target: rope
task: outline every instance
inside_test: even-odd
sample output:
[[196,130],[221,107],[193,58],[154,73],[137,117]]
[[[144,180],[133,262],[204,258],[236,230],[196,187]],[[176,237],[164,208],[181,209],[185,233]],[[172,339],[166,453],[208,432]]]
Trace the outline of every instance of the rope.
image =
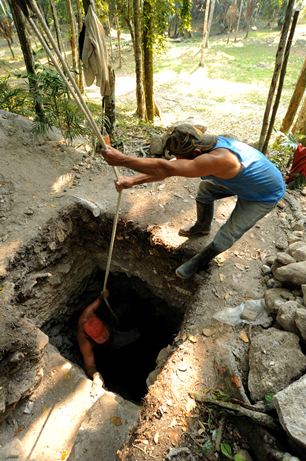
[[[68,89],[84,114],[91,128],[96,135],[100,143],[105,150],[107,148],[104,138],[101,133],[87,106],[77,85],[67,65],[62,56],[44,19],[44,18],[36,4],[35,0],[28,0],[32,10],[37,16],[52,46],[55,53],[64,69],[65,74],[54,57],[44,37],[28,13],[26,16],[29,22],[36,35],[56,69],[64,81]],[[103,287],[102,293],[105,292],[109,275],[115,238],[119,215],[119,210],[122,192],[119,192],[117,202],[116,211],[114,216],[111,239],[108,255]],[[117,180],[120,178],[116,167],[112,167]],[[110,310],[112,310],[106,298],[105,301]]]

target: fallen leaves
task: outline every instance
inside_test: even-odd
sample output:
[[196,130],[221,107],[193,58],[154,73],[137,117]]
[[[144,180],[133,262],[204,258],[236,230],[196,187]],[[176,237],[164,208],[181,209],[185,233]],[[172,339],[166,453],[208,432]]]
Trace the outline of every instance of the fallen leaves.
[[239,376],[235,374],[234,374],[230,376],[230,380],[233,385],[238,389],[242,386],[241,380]]
[[123,421],[121,417],[117,416],[112,416],[111,419],[111,423],[115,426],[121,426],[123,423]]
[[249,343],[249,338],[245,330],[242,330],[239,334],[239,338],[245,343]]

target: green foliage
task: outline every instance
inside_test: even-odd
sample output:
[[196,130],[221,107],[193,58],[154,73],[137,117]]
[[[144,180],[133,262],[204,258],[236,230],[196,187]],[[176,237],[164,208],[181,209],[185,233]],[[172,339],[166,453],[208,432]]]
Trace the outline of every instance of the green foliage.
[[284,0],[260,0],[259,4],[261,13],[264,18],[270,18],[274,16],[279,12],[282,7],[283,3],[285,3]]
[[177,15],[179,22],[179,29],[181,33],[191,30],[191,14],[192,2],[189,0],[146,0],[144,9],[143,10],[143,26],[145,30],[149,31],[149,45],[156,51],[163,51],[165,47],[167,37],[165,33],[168,28],[169,17],[173,15]]
[[278,137],[271,147],[271,150],[269,154],[269,158],[281,171],[285,172],[288,168],[292,161],[294,152],[296,148],[298,141],[292,134],[286,135],[280,132]]
[[0,105],[1,109],[7,111],[16,113],[24,116],[28,116],[32,113],[33,109],[33,104],[32,99],[28,93],[28,92],[21,88],[11,86],[9,83],[9,77],[0,77]]
[[220,450],[223,456],[227,459],[229,459],[235,461],[246,461],[244,457],[240,454],[239,453],[235,454],[234,455],[232,447],[228,444],[229,443],[224,442],[222,442],[220,446]]
[[273,400],[273,395],[275,394],[271,393],[267,393],[264,397],[264,399],[265,403],[271,405]]
[[189,0],[181,0],[178,2],[181,6],[180,13],[180,21],[181,19],[180,26],[180,30],[183,34],[184,31],[191,31],[191,20],[192,2]]
[[224,392],[220,389],[213,389],[211,392],[212,397],[217,400],[224,401],[226,401],[230,400],[230,396]]
[[233,454],[231,446],[227,443],[223,442],[222,444],[221,442],[220,450],[223,455],[227,458],[229,459],[233,459]]
[[292,173],[293,180],[288,184],[288,188],[291,189],[303,189],[306,185],[306,177],[303,175],[298,173],[294,173],[293,175]]
[[213,442],[209,437],[204,443],[202,447],[203,452],[206,456],[210,454],[214,451],[215,447]]
[[292,160],[293,154],[292,148],[285,146],[274,144],[271,149],[270,153],[269,154],[269,160],[271,160],[281,171],[285,171],[288,167]]
[[104,0],[96,0],[95,2],[96,8],[96,12],[99,19],[102,23],[107,23],[108,21],[109,7],[108,3]]
[[84,116],[75,101],[71,99],[66,86],[58,73],[54,69],[39,65],[37,68],[36,80],[38,91],[42,98],[42,102],[44,110],[44,115],[43,119],[36,117],[33,131],[36,135],[45,133],[54,126],[59,128],[64,138],[71,142],[78,136],[86,136],[87,130],[85,125]]
[[[35,80],[38,92],[43,108],[43,117],[34,116],[33,102],[29,92],[23,89],[10,87],[6,79],[0,79],[0,104],[3,109],[30,117],[34,117],[33,134],[37,136],[45,134],[55,127],[59,129],[66,140],[71,143],[73,139],[79,136],[90,137],[91,133],[85,122],[85,117],[76,102],[72,99],[68,92],[66,85],[59,75],[54,69],[38,64],[36,67],[36,74],[30,78]],[[98,125],[102,127],[101,112],[101,108],[96,105],[92,104],[90,109],[96,116]],[[29,78],[27,73],[21,73],[16,76],[22,78],[28,83]]]

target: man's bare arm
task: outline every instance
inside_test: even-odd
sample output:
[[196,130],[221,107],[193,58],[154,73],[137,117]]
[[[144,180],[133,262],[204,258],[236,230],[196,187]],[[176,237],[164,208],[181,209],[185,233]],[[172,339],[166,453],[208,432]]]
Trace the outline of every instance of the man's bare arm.
[[153,178],[160,178],[156,180],[162,180],[168,177],[174,176],[195,177],[211,175],[223,178],[230,178],[235,176],[239,171],[241,166],[236,156],[227,149],[217,149],[208,154],[202,154],[197,156],[193,159],[178,159],[174,161],[169,161],[164,159],[148,158],[144,159],[128,156],[109,146],[103,154],[103,156],[110,165],[117,166],[123,166],[139,172]]
[[81,325],[79,325],[78,330],[77,338],[81,354],[82,354],[85,369],[87,374],[92,378],[93,378],[93,374],[97,372],[94,354],[93,349],[93,347],[90,341],[89,341],[84,333]]
[[122,191],[121,190],[130,188],[136,185],[144,184],[145,183],[162,181],[165,178],[161,178],[155,175],[151,175],[140,173],[140,174],[133,176],[124,176],[120,177],[116,182],[115,180],[115,185],[118,192]]

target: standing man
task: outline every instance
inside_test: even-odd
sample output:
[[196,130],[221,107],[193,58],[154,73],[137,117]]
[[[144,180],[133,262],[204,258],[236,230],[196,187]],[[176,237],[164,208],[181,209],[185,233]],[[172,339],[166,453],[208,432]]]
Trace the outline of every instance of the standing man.
[[209,234],[214,211],[214,201],[223,198],[231,196],[237,196],[236,206],[226,223],[219,229],[212,242],[199,253],[176,269],[176,275],[183,279],[189,279],[196,273],[207,268],[210,261],[217,255],[228,249],[249,229],[274,208],[285,192],[285,183],[279,170],[258,150],[246,144],[231,138],[222,136],[205,135],[194,126],[187,124],[183,124],[174,128],[167,138],[165,145],[167,150],[176,157],[175,162],[157,158],[142,158],[130,157],[111,147],[107,147],[102,153],[107,163],[113,166],[123,166],[141,173],[134,176],[122,176],[116,183],[116,189],[120,191],[147,182],[161,181],[171,176],[194,177],[202,177],[196,199],[197,211],[197,220],[191,227],[180,229],[179,234],[187,237]]

